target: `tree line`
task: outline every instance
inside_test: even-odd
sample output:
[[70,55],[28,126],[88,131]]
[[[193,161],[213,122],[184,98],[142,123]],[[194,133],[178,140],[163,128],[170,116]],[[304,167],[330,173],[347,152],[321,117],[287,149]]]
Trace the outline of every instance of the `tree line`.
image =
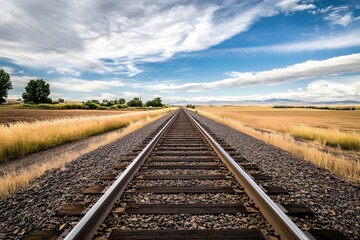
[[319,106],[300,106],[282,105],[276,105],[272,107],[275,108],[302,108],[311,109],[328,110],[357,110],[358,108],[359,107],[353,106]]
[[[124,98],[120,98],[115,100],[108,100],[104,99],[101,103],[99,100],[90,100],[86,102],[83,102],[83,107],[78,104],[76,104],[80,106],[70,106],[64,108],[77,108],[100,109],[115,108],[138,107],[162,107],[166,106],[162,102],[161,98],[157,97],[152,100],[147,101],[144,105],[140,98],[136,97],[131,100],[127,102]],[[49,104],[54,102],[49,98],[50,92],[50,84],[42,79],[35,79],[29,81],[22,96],[24,103],[31,104]],[[8,95],[8,91],[12,88],[12,84],[10,79],[10,75],[0,68],[0,103],[5,103]],[[58,103],[64,103],[64,98],[59,98]]]

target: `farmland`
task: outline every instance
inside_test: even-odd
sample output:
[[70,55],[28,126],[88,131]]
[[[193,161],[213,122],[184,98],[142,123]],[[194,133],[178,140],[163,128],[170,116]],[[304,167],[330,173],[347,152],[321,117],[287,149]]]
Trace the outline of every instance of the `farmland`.
[[6,124],[13,123],[21,121],[22,122],[32,122],[46,120],[51,120],[60,118],[77,117],[84,116],[82,117],[89,116],[98,116],[115,115],[127,113],[130,111],[118,110],[74,110],[54,110],[32,109],[20,109],[4,108],[0,108],[0,124]]
[[[39,112],[36,110],[30,110],[30,112],[25,112],[28,114],[26,119],[30,119],[35,121],[29,122],[19,121],[19,118],[12,118],[18,120],[12,123],[0,125],[0,162],[23,156],[30,153],[36,152],[59,145],[102,133],[112,130],[126,127],[133,123],[144,119],[156,117],[164,114],[172,110],[166,109],[158,109],[160,110],[146,111],[121,112],[127,114],[115,114],[120,112],[116,111],[111,115],[105,115],[112,112],[96,111],[91,112],[87,111],[82,112],[77,110],[68,112],[64,112],[64,110],[56,110],[53,112],[48,110]],[[43,112],[43,117],[49,118],[49,120],[36,121],[38,116]],[[100,114],[102,116],[89,116],[90,113]],[[65,117],[63,113],[73,114],[71,116]],[[52,117],[47,113],[53,113]],[[81,112],[82,116],[77,115]],[[19,112],[19,109],[14,110]]]
[[282,109],[263,106],[238,106],[236,107],[200,107],[199,109],[216,115],[223,118],[228,118],[228,117],[237,119],[246,125],[261,127],[284,132],[288,131],[288,129],[295,125],[306,125],[310,127],[323,128],[336,128],[342,131],[347,130],[352,130],[360,132],[360,111],[346,111],[324,110],[297,108],[286,108]]
[[199,113],[216,121],[224,124],[262,140],[292,153],[302,158],[341,176],[347,179],[358,181],[360,180],[360,116],[360,111],[347,111],[327,110],[305,109],[277,109],[269,107],[197,107]]
[[344,150],[360,150],[360,111],[347,111],[327,110],[305,109],[282,109],[267,107],[205,107],[199,109],[215,115],[221,118],[230,118],[238,121],[242,124],[256,129],[269,130],[289,134],[294,137],[313,141],[322,145],[327,145],[335,147],[340,147]]

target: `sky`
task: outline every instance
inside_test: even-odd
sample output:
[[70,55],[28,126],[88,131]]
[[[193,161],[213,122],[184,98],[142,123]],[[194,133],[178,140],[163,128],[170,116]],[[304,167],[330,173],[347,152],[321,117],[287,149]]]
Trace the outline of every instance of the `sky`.
[[211,1],[171,0],[81,0],[0,0],[0,67],[10,74],[13,87],[7,98],[20,98],[28,82],[32,79],[43,79],[50,84],[52,99],[59,99],[85,101],[90,99],[111,100],[123,97],[128,100],[138,96],[144,101],[159,97],[166,103],[228,101],[232,102],[247,101],[265,101],[271,99],[283,99],[310,102],[360,101],[360,2],[356,0],[215,0]]

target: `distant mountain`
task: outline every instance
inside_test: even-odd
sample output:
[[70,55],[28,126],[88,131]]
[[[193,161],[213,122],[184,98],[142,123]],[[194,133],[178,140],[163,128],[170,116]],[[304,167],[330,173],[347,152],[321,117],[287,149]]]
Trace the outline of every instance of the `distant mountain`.
[[185,105],[189,104],[198,105],[299,105],[334,105],[356,105],[360,104],[360,101],[352,101],[348,100],[344,101],[334,101],[308,102],[297,100],[278,98],[271,98],[273,99],[263,100],[254,100],[232,101],[218,101],[214,100],[210,101],[178,101],[167,103],[170,105]]

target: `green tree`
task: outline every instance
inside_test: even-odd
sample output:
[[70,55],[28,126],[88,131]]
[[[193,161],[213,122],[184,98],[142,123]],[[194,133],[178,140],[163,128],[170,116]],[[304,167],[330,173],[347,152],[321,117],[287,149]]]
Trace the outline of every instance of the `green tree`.
[[118,101],[118,104],[125,104],[125,102],[126,102],[124,98],[120,98]]
[[142,105],[142,101],[138,98],[134,98],[134,99],[129,101],[127,104],[129,107],[141,107]]
[[30,80],[30,81],[27,86],[26,85],[25,91],[22,95],[24,102],[32,102],[36,104],[43,103],[51,103],[51,99],[47,97],[50,95],[50,85],[47,83],[42,79],[37,79],[35,80]]
[[90,101],[88,101],[85,103],[83,104],[90,109],[96,109],[100,108],[100,107],[97,100],[95,100],[97,102],[94,102],[94,100],[88,100]]
[[195,109],[195,105],[189,104],[188,104],[184,107],[189,108]]
[[149,106],[154,107],[161,107],[163,106],[162,101],[160,97],[158,97],[150,101],[146,102],[146,106],[151,107]]
[[96,104],[100,105],[100,104],[99,100],[94,99],[92,100],[88,100]]
[[10,80],[10,75],[7,73],[2,69],[0,69],[0,103],[6,101],[5,98],[7,98],[8,94],[8,90],[12,89],[12,84]]
[[63,98],[59,98],[58,102],[59,100],[59,103],[64,103],[64,99]]

